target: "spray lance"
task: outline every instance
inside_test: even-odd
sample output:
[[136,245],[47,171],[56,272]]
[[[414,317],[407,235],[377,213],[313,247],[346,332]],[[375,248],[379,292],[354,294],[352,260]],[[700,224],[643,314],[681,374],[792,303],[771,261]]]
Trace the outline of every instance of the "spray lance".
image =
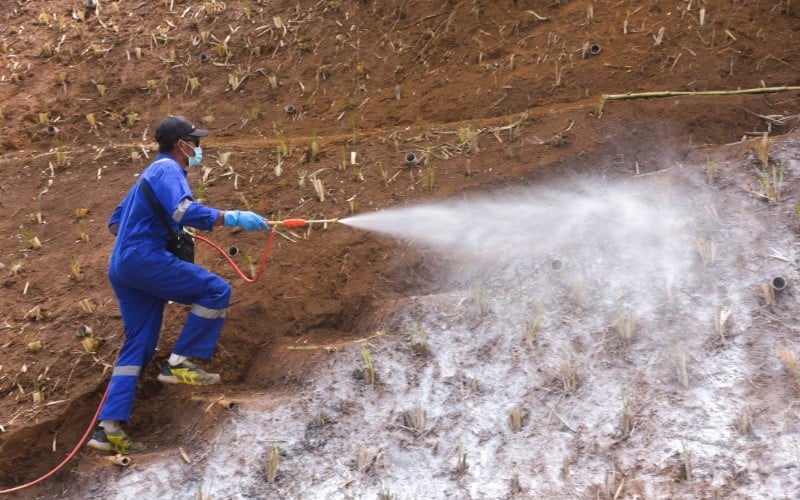
[[330,219],[312,219],[310,220],[298,218],[294,218],[290,219],[275,221],[264,220],[271,228],[278,227],[287,227],[291,228],[304,227],[313,224],[324,224],[324,225],[336,223],[340,220],[338,218]]

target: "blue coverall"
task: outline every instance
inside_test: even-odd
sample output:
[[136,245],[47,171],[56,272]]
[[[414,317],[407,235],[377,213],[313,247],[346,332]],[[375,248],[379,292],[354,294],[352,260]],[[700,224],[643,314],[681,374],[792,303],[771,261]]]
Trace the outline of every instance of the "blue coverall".
[[109,280],[118,299],[124,326],[125,340],[117,359],[111,378],[108,395],[98,419],[128,422],[131,413],[138,377],[153,355],[158,341],[166,300],[191,305],[190,312],[172,352],[179,355],[204,359],[210,358],[217,344],[231,295],[230,285],[220,277],[199,266],[179,259],[167,250],[168,232],[150,204],[139,183],[147,182],[159,206],[169,218],[174,227],[188,226],[204,230],[212,229],[221,211],[195,202],[186,179],[186,172],[169,155],[159,154],[156,159],[143,173],[110,217],[109,228],[118,223],[116,239],[109,263]]

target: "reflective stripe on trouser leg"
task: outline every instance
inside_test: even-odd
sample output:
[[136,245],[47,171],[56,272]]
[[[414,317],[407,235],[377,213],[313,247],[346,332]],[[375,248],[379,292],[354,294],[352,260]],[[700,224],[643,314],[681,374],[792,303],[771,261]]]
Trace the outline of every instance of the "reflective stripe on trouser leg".
[[130,376],[139,377],[141,370],[141,366],[131,365],[119,365],[119,364],[113,368],[112,377],[117,376]]
[[190,313],[200,317],[208,319],[225,318],[227,311],[227,307],[220,309],[214,309],[203,306],[199,304],[193,304],[191,308]]

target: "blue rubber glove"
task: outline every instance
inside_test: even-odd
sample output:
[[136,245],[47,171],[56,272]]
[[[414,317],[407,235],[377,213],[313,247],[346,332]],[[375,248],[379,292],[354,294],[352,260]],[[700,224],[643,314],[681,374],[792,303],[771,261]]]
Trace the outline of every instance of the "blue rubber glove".
[[254,212],[248,211],[230,210],[232,211],[225,211],[224,220],[224,225],[230,227],[240,227],[246,231],[252,231],[260,229],[271,230],[263,218]]

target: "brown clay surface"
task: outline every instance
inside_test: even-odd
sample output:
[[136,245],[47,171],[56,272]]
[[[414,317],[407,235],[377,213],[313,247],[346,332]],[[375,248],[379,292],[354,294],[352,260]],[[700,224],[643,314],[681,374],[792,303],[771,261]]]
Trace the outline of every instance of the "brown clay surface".
[[[0,489],[35,479],[60,462],[86,429],[101,396],[123,334],[117,305],[105,273],[113,237],[104,229],[108,215],[152,156],[152,128],[168,113],[183,114],[212,131],[205,145],[207,175],[203,200],[221,209],[249,207],[267,217],[343,217],[357,213],[581,175],[612,177],[651,172],[693,157],[701,165],[717,145],[740,141],[746,134],[768,131],[765,116],[798,114],[798,92],[718,97],[686,97],[606,102],[601,118],[596,111],[600,95],[632,92],[729,90],[800,84],[800,6],[786,1],[699,2],[695,1],[448,1],[442,0],[217,2],[102,0],[99,14],[86,12],[78,0],[1,1],[0,5],[0,290]],[[231,281],[233,300],[217,353],[206,367],[223,373],[223,386],[192,392],[159,386],[154,362],[144,373],[129,431],[151,448],[207,432],[224,414],[205,412],[205,398],[226,394],[291,395],[323,355],[318,351],[288,350],[290,346],[338,343],[371,335],[399,298],[434,288],[428,280],[439,259],[370,233],[334,226],[326,230],[284,232],[275,239],[264,276],[257,284],[244,284],[214,252],[200,244],[198,262]],[[19,496],[47,496],[68,487],[71,474],[90,471],[97,459],[85,449],[57,476]],[[221,245],[235,245],[256,261],[267,238],[221,229],[209,236]],[[166,356],[187,311],[182,305],[167,308],[157,360]],[[100,343],[97,353],[85,353],[74,331],[83,324],[91,326]],[[479,151],[470,151],[457,136],[467,125],[480,132]],[[302,171],[324,181],[326,200],[320,203],[309,180],[299,186]],[[772,136],[792,132],[798,120],[770,123]],[[276,152],[282,141],[291,147],[278,177]],[[30,250],[20,228],[41,240],[42,249]],[[411,150],[425,161],[409,168],[401,159]],[[199,189],[203,170],[190,172],[190,184]],[[39,386],[45,402],[34,406],[31,395]],[[434,189],[426,189],[426,172],[435,171]],[[601,46],[599,55],[586,54],[587,43]],[[41,351],[28,350],[30,340],[41,340]],[[350,164],[350,151],[356,151],[358,167]],[[91,313],[79,304],[88,298]]]

